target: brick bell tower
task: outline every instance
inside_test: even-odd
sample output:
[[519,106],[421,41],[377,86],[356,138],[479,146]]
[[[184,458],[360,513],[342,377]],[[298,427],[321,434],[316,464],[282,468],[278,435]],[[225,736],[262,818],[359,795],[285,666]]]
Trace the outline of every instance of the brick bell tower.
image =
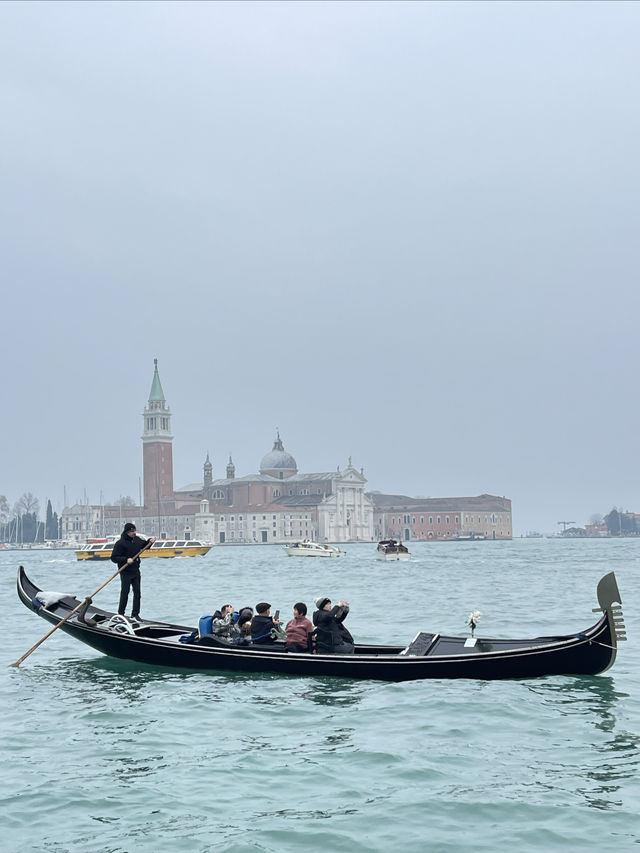
[[157,359],[154,359],[154,374],[148,402],[143,412],[144,426],[142,439],[143,445],[143,486],[144,506],[154,514],[160,517],[172,512],[174,508],[173,466],[172,454],[171,413],[166,403],[158,372]]

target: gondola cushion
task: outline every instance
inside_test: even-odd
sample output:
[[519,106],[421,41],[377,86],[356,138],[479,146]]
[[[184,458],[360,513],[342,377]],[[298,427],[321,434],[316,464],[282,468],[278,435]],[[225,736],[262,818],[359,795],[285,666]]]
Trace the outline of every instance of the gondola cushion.
[[199,623],[199,632],[200,636],[208,635],[212,634],[212,629],[213,615],[205,615],[200,618]]
[[64,598],[73,598],[73,595],[50,591],[41,591],[36,594],[35,598],[47,608],[59,602]]
[[191,632],[180,636],[179,641],[182,643],[194,643],[198,636],[199,631],[195,630]]

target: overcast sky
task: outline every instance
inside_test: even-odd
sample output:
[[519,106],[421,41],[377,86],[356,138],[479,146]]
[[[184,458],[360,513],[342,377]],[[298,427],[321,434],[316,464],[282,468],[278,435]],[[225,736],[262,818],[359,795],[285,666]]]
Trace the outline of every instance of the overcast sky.
[[437,497],[493,493],[513,499],[514,532],[558,530],[558,519],[584,524],[615,506],[640,512],[638,445],[639,79],[640,3],[329,2],[1,3],[0,12],[2,347],[3,403],[0,490],[13,503],[27,490],[62,510],[63,500],[138,497],[143,409],[151,386],[154,356],[173,417],[175,486],[200,479],[207,450],[220,477],[231,452],[238,476],[255,472],[277,429],[302,472],[328,471],[352,461],[364,470],[372,490]]

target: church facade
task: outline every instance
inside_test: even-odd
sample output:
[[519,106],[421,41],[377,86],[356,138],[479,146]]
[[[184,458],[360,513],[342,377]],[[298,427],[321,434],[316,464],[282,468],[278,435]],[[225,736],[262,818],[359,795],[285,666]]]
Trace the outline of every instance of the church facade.
[[278,432],[271,450],[261,460],[258,473],[237,477],[231,457],[226,467],[226,477],[214,480],[213,469],[208,453],[203,468],[203,480],[178,490],[174,494],[176,506],[184,506],[196,500],[203,502],[212,516],[213,540],[218,543],[249,543],[262,544],[307,538],[322,542],[372,541],[374,535],[373,504],[365,492],[366,480],[362,468],[359,472],[349,459],[345,469],[332,472],[301,473],[293,456],[286,451]]

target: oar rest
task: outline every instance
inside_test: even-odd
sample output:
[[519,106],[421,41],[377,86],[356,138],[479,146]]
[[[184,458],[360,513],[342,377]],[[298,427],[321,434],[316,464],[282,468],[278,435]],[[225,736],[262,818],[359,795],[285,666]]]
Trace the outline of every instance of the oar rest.
[[433,647],[440,637],[439,633],[433,634],[431,633],[419,632],[407,647],[398,654],[405,656],[425,656]]

